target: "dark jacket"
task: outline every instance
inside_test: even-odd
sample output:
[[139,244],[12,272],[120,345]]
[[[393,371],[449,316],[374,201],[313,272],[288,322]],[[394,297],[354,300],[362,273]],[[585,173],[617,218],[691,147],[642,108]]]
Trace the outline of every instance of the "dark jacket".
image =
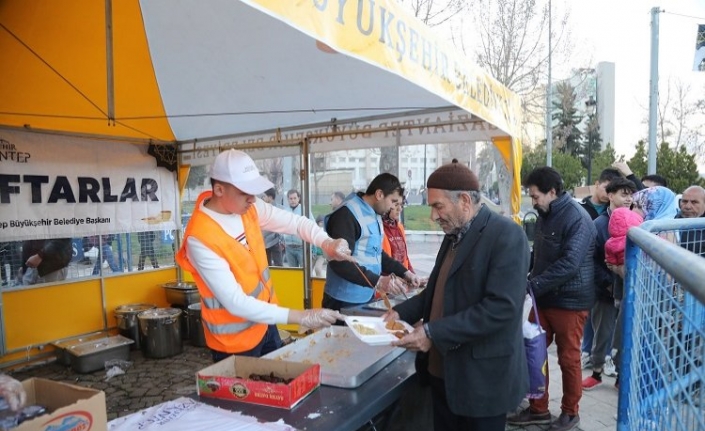
[[[503,414],[516,408],[528,391],[528,373],[522,335],[522,311],[529,257],[529,245],[521,227],[510,219],[500,216],[483,206],[455,249],[457,253],[449,272],[443,299],[443,317],[428,323],[433,343],[443,358],[447,401],[451,411],[458,415],[481,417]],[[413,323],[422,318],[429,321],[433,296],[440,267],[451,245],[447,237],[442,243],[426,289],[420,294],[396,306],[401,319]],[[428,353],[418,353],[415,367],[422,381],[428,377]]]
[[614,298],[614,293],[613,284],[616,278],[611,270],[609,270],[605,262],[605,244],[610,237],[608,229],[610,217],[610,209],[599,216],[594,222],[596,230],[596,241],[594,257],[594,267],[595,269],[594,282],[596,290],[596,300],[613,302]]
[[588,214],[591,218],[593,220],[597,219],[600,215],[592,204],[591,201],[591,197],[593,196],[587,196],[580,202],[580,206],[584,209],[585,209]]
[[39,254],[42,260],[37,270],[40,277],[63,268],[67,266],[72,258],[73,250],[70,238],[59,238],[61,239],[41,240],[32,240],[24,242],[22,248],[22,255],[23,269],[27,269],[25,263],[32,255]]
[[548,214],[540,214],[536,226],[536,234],[533,245],[534,261],[529,281],[537,299],[537,304],[542,308],[556,308],[572,310],[589,310],[595,302],[594,273],[593,263],[596,233],[595,226],[588,214],[568,193],[564,193],[551,203]]

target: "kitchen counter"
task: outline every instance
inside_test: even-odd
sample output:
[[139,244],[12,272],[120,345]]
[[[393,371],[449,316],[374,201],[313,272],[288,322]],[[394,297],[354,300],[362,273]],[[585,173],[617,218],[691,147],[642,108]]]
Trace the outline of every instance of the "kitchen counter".
[[253,416],[264,422],[275,422],[281,419],[287,424],[301,430],[355,431],[364,425],[399,399],[401,395],[415,373],[414,366],[415,353],[407,351],[359,387],[352,389],[345,389],[327,386],[321,386],[294,408],[290,410],[203,397],[192,395],[194,399],[207,404]]

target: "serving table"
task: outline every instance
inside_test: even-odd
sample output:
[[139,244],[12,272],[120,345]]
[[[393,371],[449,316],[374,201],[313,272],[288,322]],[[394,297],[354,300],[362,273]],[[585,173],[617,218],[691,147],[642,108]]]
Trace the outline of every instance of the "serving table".
[[281,419],[287,424],[301,430],[356,431],[399,399],[405,388],[410,382],[415,373],[414,368],[415,353],[407,351],[357,388],[349,389],[327,386],[321,386],[292,410],[249,404],[192,395],[191,397],[203,403],[255,417],[264,422],[275,422]]

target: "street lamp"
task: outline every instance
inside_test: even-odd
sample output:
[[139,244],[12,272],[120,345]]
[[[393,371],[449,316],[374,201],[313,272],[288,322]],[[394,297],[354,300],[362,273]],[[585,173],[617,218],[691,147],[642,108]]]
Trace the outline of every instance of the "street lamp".
[[588,116],[588,125],[587,129],[588,133],[588,156],[587,179],[587,185],[590,186],[592,185],[591,171],[592,171],[592,149],[595,135],[594,130],[594,119],[597,105],[595,100],[591,94],[585,104],[585,109]]

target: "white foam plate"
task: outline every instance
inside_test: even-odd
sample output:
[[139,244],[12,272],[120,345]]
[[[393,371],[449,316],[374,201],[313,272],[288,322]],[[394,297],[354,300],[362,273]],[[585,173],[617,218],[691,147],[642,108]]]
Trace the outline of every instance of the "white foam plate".
[[[391,330],[386,329],[387,322],[384,322],[381,317],[359,316],[347,316],[345,322],[352,331],[354,335],[367,344],[372,345],[387,345],[394,341],[398,340]],[[407,323],[399,320],[398,322],[402,324],[409,333],[413,331],[413,327]]]

